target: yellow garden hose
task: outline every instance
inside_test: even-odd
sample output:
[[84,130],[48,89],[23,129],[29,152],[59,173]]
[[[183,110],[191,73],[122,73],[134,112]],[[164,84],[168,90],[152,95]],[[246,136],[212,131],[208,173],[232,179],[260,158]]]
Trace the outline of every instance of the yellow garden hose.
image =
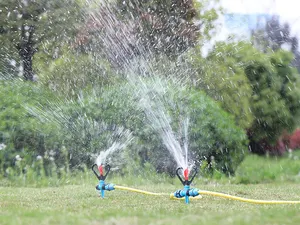
[[124,190],[125,190],[138,193],[150,195],[157,196],[162,196],[166,195],[165,196],[169,194],[163,193],[157,193],[145,191],[137,189],[127,187],[116,185],[114,187],[115,189]]
[[230,195],[222,193],[202,190],[201,189],[198,193],[203,195],[207,195],[219,197],[226,198],[228,199],[240,201],[249,203],[260,204],[300,204],[300,201],[289,201],[271,200],[259,200],[244,198]]
[[[200,195],[207,195],[229,199],[248,203],[259,204],[300,204],[300,201],[293,201],[273,200],[260,200],[244,198],[236,196],[234,196],[218,192],[200,190],[198,191],[199,195],[199,196],[189,198],[192,200],[200,199],[203,197]],[[173,193],[169,194],[165,193],[158,193],[146,191],[141,190],[122,186],[116,185],[113,187],[116,189],[129,191],[148,195],[157,196],[170,196],[171,199],[176,200],[180,200],[180,199],[184,200],[184,198],[176,198]]]
[[[127,187],[116,185],[113,187],[116,189],[129,191],[143,194],[155,196],[169,196],[169,194],[165,193],[157,193],[146,191],[141,190]],[[190,199],[197,200],[195,199],[200,199],[203,197],[199,195],[200,196],[197,196]],[[172,198],[174,200],[184,200],[184,198],[175,198],[174,196],[174,199]]]

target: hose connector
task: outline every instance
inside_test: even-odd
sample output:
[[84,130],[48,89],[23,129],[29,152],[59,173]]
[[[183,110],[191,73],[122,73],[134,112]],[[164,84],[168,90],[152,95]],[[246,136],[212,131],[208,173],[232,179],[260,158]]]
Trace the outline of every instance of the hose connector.
[[100,191],[100,194],[103,199],[105,195],[105,191],[111,191],[115,189],[114,186],[116,185],[112,184],[105,184],[104,180],[100,180],[98,185],[96,186],[96,190]]
[[189,197],[194,197],[199,195],[199,189],[195,188],[191,188],[191,189],[178,190],[174,192],[174,197],[178,198]]
[[115,190],[114,186],[116,185],[114,184],[100,184],[96,186],[96,189],[100,191],[100,190],[109,191]]

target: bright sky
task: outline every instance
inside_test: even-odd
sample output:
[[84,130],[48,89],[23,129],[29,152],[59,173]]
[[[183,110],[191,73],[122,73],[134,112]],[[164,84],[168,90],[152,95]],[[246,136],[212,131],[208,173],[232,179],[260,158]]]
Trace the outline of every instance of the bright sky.
[[292,30],[292,33],[300,37],[300,14],[299,10],[300,6],[300,0],[221,0],[221,5],[225,8],[225,12],[232,13],[238,13],[247,14],[258,13],[275,14],[279,15],[283,22],[289,22]]
[[[282,23],[288,22],[290,25],[292,35],[297,37],[300,41],[300,0],[220,0],[221,5],[224,9],[224,13],[254,14],[262,14],[279,15]],[[221,17],[219,21],[221,26],[216,35],[211,41],[204,46],[203,50],[203,54],[206,55],[209,50],[212,46],[215,41],[219,41],[226,40],[231,33],[237,34],[243,38],[243,34],[245,34],[243,29],[248,26],[241,26],[238,22],[236,28],[229,28],[225,26],[225,19]]]
[[223,4],[229,11],[233,12],[254,13],[268,13],[273,12],[287,16],[295,16],[299,15],[298,7],[295,7],[300,5],[300,2],[297,0],[220,0]]

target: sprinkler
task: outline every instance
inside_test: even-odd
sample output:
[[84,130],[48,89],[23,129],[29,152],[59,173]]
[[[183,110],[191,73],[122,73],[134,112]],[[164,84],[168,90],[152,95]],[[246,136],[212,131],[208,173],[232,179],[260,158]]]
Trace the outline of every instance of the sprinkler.
[[176,169],[176,174],[179,179],[185,188],[182,190],[178,190],[172,195],[177,198],[181,198],[185,197],[185,203],[188,204],[189,204],[189,197],[194,197],[199,195],[199,190],[196,188],[190,188],[190,185],[194,179],[198,172],[198,169],[195,167],[190,171],[194,173],[189,181],[189,172],[188,168],[185,169],[182,174],[183,174],[183,179],[182,177],[179,173],[179,171],[182,171],[183,169],[184,168],[180,167]]
[[[114,186],[116,185],[112,184],[105,184],[105,180],[107,176],[110,171],[110,165],[108,165],[108,164],[104,166],[104,170],[106,171],[105,176],[103,170],[103,166],[102,164],[98,166],[99,165],[95,164],[92,166],[92,170],[97,178],[98,178],[99,182],[98,186],[97,184],[95,189],[99,191],[102,198],[104,198],[105,192],[106,191],[111,191],[115,189]],[[97,171],[96,173],[95,167],[96,168],[98,167],[99,175]]]

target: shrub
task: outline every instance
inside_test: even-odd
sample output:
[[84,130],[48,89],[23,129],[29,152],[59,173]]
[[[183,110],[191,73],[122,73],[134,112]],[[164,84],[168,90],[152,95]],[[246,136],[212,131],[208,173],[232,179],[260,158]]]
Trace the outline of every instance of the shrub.
[[[55,153],[56,165],[63,177],[68,171],[68,154],[70,154],[70,164],[74,170],[79,164],[91,165],[102,150],[108,149],[115,141],[123,143],[129,138],[124,133],[131,132],[134,139],[127,148],[127,164],[132,160],[138,160],[142,166],[150,162],[158,172],[166,171],[173,174],[177,166],[162,140],[161,134],[154,125],[155,121],[147,120],[145,108],[141,107],[138,89],[127,83],[117,83],[106,87],[83,92],[77,100],[59,100],[34,84],[24,83],[18,84],[4,85],[2,95],[8,94],[7,99],[3,102],[0,118],[10,126],[0,131],[3,137],[8,134],[7,138],[0,140],[8,146],[7,151],[10,155],[6,159],[11,162],[15,154],[20,154],[27,164],[39,164],[39,173],[44,176],[52,173],[49,167],[48,154],[52,148]],[[189,117],[190,123],[188,131],[188,148],[193,160],[200,162],[207,161],[208,168],[213,168],[231,176],[247,151],[246,135],[242,129],[236,126],[233,117],[222,110],[218,104],[201,91],[186,87],[180,87],[171,80],[162,79],[163,90],[150,90],[150,94],[159,94],[161,98],[159,104],[155,102],[148,102],[155,107],[163,107],[163,111],[157,112],[167,116],[175,138],[180,144],[184,144],[182,121]],[[117,153],[110,157],[114,164],[125,165],[123,154]],[[34,161],[38,155],[43,156],[43,163]],[[33,109],[30,114],[23,107],[25,102],[28,109]],[[150,80],[145,80],[151,87],[156,85]],[[66,147],[64,152],[60,146],[63,142]],[[12,105],[16,109],[9,113],[9,109]],[[42,126],[37,117],[45,122]],[[13,166],[12,163],[4,167]],[[40,164],[43,164],[43,171]]]
[[293,133],[293,134],[289,136],[288,143],[289,141],[288,147],[291,149],[295,149],[300,148],[300,129],[296,129]]
[[59,134],[50,123],[42,125],[39,120],[30,114],[26,109],[27,108],[35,107],[38,103],[42,105],[47,101],[51,101],[53,97],[50,92],[40,86],[36,83],[32,83],[14,80],[13,82],[7,81],[2,81],[0,84],[0,143],[7,145],[0,153],[0,164],[2,167],[2,172],[8,168],[16,165],[16,156],[19,155],[23,160],[25,164],[31,165],[38,155],[44,156],[45,152],[49,149],[52,148],[55,142],[59,142]]
[[[192,89],[187,89],[177,92],[178,88],[172,84],[168,84],[166,89],[167,91],[163,97],[165,108],[171,119],[171,125],[175,134],[176,138],[180,139],[180,120],[186,116],[190,117],[189,138],[189,147],[191,154],[195,156],[195,160],[208,160],[211,167],[210,159],[214,157],[216,164],[216,169],[228,175],[233,174],[236,168],[243,158],[247,151],[247,145],[246,136],[243,130],[236,126],[233,117],[222,110],[220,106],[202,92]],[[154,121],[148,121],[142,108],[138,106],[139,98],[132,93],[137,90],[127,84],[121,83],[106,88],[83,96],[80,100],[80,104],[69,102],[65,112],[73,116],[74,121],[78,121],[79,115],[83,115],[91,121],[103,122],[109,127],[113,128],[117,126],[122,127],[132,132],[134,139],[130,146],[132,158],[140,157],[142,164],[148,162],[155,166],[157,171],[174,173],[176,166],[173,159],[163,143],[160,135],[153,127]],[[85,148],[86,151],[94,154],[108,147],[105,135],[96,141],[97,137],[91,135],[90,143],[96,143],[93,149],[89,148]],[[86,127],[85,133],[89,133],[90,127]],[[83,150],[84,146],[79,147]]]

